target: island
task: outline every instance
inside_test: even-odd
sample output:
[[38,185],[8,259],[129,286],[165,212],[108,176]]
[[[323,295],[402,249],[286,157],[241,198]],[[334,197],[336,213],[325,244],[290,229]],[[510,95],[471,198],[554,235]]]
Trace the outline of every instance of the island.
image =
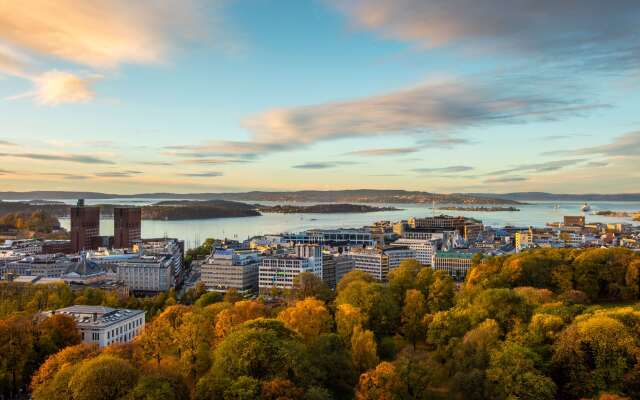
[[287,214],[298,213],[321,214],[348,213],[364,213],[388,211],[401,211],[402,209],[391,207],[379,207],[366,205],[352,204],[319,204],[307,206],[291,205],[280,205],[270,206],[258,204],[255,204],[256,209],[265,213],[280,213]]
[[485,212],[517,212],[521,210],[512,206],[506,207],[498,207],[500,206],[486,207],[481,206],[479,207],[468,207],[446,206],[444,207],[439,207],[438,210],[455,211],[462,211]]
[[602,216],[610,217],[625,218],[632,218],[636,221],[640,221],[640,211],[617,211],[605,210],[595,211],[595,215]]

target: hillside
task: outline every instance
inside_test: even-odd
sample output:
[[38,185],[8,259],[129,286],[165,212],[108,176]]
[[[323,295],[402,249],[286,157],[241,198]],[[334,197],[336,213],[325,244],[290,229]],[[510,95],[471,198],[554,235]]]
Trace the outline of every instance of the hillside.
[[484,195],[480,196],[465,194],[442,194],[419,191],[391,190],[358,189],[360,190],[337,190],[321,191],[317,190],[272,192],[264,191],[256,191],[236,193],[189,193],[185,194],[171,193],[145,193],[124,195],[93,192],[35,191],[29,192],[0,192],[0,199],[9,200],[50,199],[75,199],[79,198],[92,199],[118,199],[137,198],[160,199],[197,200],[214,200],[268,201],[281,202],[308,202],[357,203],[429,203],[433,202],[451,204],[515,204],[519,202],[497,196]]

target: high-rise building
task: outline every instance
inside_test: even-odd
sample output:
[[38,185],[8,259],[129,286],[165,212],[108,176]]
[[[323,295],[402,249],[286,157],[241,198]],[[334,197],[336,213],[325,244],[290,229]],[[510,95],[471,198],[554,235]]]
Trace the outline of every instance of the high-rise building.
[[118,207],[113,210],[114,216],[114,248],[128,248],[132,247],[133,243],[141,238],[141,208],[135,207]]
[[406,239],[402,238],[392,243],[391,242],[391,246],[406,246],[415,251],[415,259],[423,265],[431,265],[432,261],[433,254],[440,248],[442,241],[438,239],[427,240],[413,239]]
[[310,272],[322,279],[322,255],[321,248],[316,245],[298,245],[294,247],[294,252],[289,254],[269,256],[263,257],[259,269],[259,289],[261,293],[269,292],[272,289],[292,289],[295,278],[301,273],[306,272]]
[[354,269],[368,273],[375,279],[379,281],[387,281],[388,273],[399,266],[401,261],[407,259],[415,259],[416,255],[415,251],[406,246],[391,246],[383,248],[378,247],[366,248],[351,248],[348,255],[354,261]]
[[93,206],[85,206],[83,199],[79,199],[76,207],[71,207],[70,213],[71,217],[70,232],[73,252],[77,253],[83,250],[87,250],[94,249],[95,240],[92,238],[99,236],[100,218],[100,208]]
[[452,251],[436,251],[433,257],[433,269],[447,271],[453,279],[459,282],[464,281],[468,272],[471,268],[474,255],[478,253],[477,251],[463,250],[456,250]]
[[201,266],[201,280],[204,284],[207,290],[225,292],[230,289],[236,289],[239,293],[257,292],[258,286],[258,281],[260,257],[259,252],[250,250],[216,249],[213,253]]

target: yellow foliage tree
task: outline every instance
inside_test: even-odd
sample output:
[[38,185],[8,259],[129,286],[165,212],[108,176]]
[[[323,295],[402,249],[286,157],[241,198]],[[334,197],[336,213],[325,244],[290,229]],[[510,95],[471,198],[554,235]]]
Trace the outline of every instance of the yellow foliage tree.
[[321,334],[330,332],[332,325],[332,319],[323,302],[313,298],[308,298],[296,302],[293,306],[286,309],[279,313],[278,318],[289,328],[301,335],[305,341],[309,342]]

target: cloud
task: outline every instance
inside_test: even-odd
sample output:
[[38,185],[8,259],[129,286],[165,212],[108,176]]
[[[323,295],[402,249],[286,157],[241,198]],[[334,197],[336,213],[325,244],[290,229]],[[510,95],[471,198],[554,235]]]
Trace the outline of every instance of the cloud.
[[596,161],[592,161],[585,164],[585,166],[590,167],[604,167],[609,165],[609,163],[607,162]]
[[536,55],[549,58],[556,62],[560,60],[580,60],[583,67],[590,65],[597,69],[637,68],[640,64],[638,40],[637,17],[640,12],[640,3],[635,0],[619,0],[612,6],[599,0],[581,0],[578,7],[574,2],[551,0],[522,0],[518,1],[486,0],[479,2],[475,0],[356,0],[350,1],[328,0],[348,16],[356,26],[380,33],[383,37],[415,43],[421,50],[448,46],[476,52],[520,54],[529,58]]
[[[90,2],[79,0],[27,0],[8,3],[0,9],[0,72],[33,81],[34,90],[23,94],[9,97],[9,99],[34,98],[41,104],[52,105],[90,101],[94,96],[91,86],[96,77],[85,78],[74,72],[53,70],[43,73],[40,66],[45,61],[55,59],[105,72],[126,64],[156,64],[164,62],[173,48],[183,41],[204,35],[199,27],[203,26],[198,16],[201,12],[192,0],[173,0],[157,2],[134,2],[126,0],[117,0]],[[24,57],[25,52],[34,57]]]
[[294,146],[290,143],[262,143],[246,141],[210,141],[202,144],[190,145],[179,145],[165,146],[164,149],[167,150],[164,154],[169,156],[190,158],[194,159],[219,158],[230,158],[248,160],[253,160],[264,154],[276,151],[281,151],[289,149]]
[[569,159],[565,160],[558,160],[546,162],[538,163],[521,164],[511,168],[495,171],[488,174],[489,175],[498,175],[509,174],[515,172],[531,172],[535,173],[550,172],[555,171],[571,166],[581,163],[585,161],[585,159]]
[[223,172],[213,171],[209,172],[205,172],[191,173],[185,173],[179,175],[190,177],[219,177],[224,175]]
[[145,64],[161,62],[166,57],[171,45],[177,39],[193,36],[195,24],[194,4],[190,1],[136,2],[125,0],[112,0],[105,2],[88,2],[80,0],[25,0],[5,6],[0,14],[0,38],[8,45],[35,53],[97,68],[112,68],[124,63],[134,63]]
[[252,144],[272,150],[279,150],[348,137],[355,138],[388,135],[410,135],[438,141],[450,138],[451,131],[474,127],[554,120],[561,117],[581,115],[595,108],[604,107],[599,104],[590,104],[582,100],[560,95],[561,87],[557,88],[554,95],[539,94],[536,89],[507,79],[486,80],[482,82],[471,82],[460,79],[449,78],[445,79],[432,79],[421,85],[385,94],[347,101],[285,109],[275,109],[247,119],[245,125],[254,135]]
[[632,131],[634,132],[629,132],[615,138],[611,143],[584,148],[571,152],[577,155],[590,155],[597,154],[612,157],[640,157],[640,131]]
[[475,169],[470,166],[459,165],[454,166],[443,167],[431,168],[416,168],[411,170],[419,173],[430,174],[434,173],[445,174],[451,174],[470,171]]
[[137,163],[141,165],[156,166],[173,166],[174,164],[170,162],[152,161],[142,161]]
[[10,174],[14,172],[8,170],[2,169],[0,169],[0,175]]
[[355,165],[360,163],[355,162],[345,161],[333,161],[331,162],[309,162],[292,166],[292,168],[299,169],[316,169],[314,170],[335,168],[340,166]]
[[94,98],[94,94],[91,88],[91,84],[98,78],[82,78],[70,73],[54,70],[45,73],[35,79],[36,86],[34,96],[38,103],[48,105],[56,105],[64,103],[80,103],[89,101]]
[[413,153],[420,151],[415,147],[401,147],[399,148],[387,148],[369,149],[353,151],[344,154],[349,155],[371,157],[384,156],[401,155]]
[[235,159],[213,158],[197,158],[191,159],[182,160],[181,163],[186,164],[215,165],[236,164],[248,163],[252,160],[242,159]]
[[433,138],[427,138],[419,140],[418,143],[420,145],[429,148],[439,148],[448,149],[462,145],[471,144],[476,142],[470,139],[454,137],[435,137]]
[[490,178],[485,180],[484,183],[507,183],[518,182],[527,181],[528,179],[527,177],[519,176],[503,176],[505,177]]
[[67,154],[63,155],[53,154],[31,153],[0,153],[0,157],[13,158],[20,158],[45,161],[59,161],[80,163],[87,164],[116,164],[112,161],[97,157],[77,154]]
[[142,172],[140,171],[127,170],[125,171],[116,171],[98,172],[93,175],[97,177],[108,178],[126,178],[131,177],[142,174]]
[[4,140],[0,140],[0,146],[16,146],[16,143],[15,143],[8,141]]

